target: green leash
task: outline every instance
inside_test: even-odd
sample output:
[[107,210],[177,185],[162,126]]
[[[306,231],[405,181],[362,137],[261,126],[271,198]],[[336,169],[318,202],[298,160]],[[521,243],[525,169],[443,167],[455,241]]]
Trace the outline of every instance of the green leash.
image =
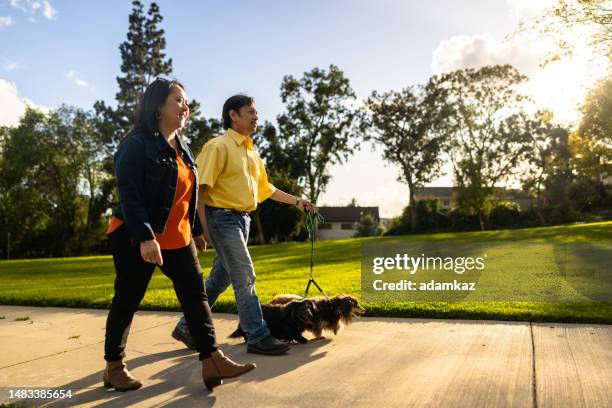
[[308,232],[311,244],[310,261],[310,271],[309,280],[305,290],[304,297],[306,297],[312,283],[326,298],[327,296],[321,288],[316,282],[313,276],[314,266],[314,244],[317,224],[325,222],[323,217],[318,211],[314,210],[305,210],[305,225]]

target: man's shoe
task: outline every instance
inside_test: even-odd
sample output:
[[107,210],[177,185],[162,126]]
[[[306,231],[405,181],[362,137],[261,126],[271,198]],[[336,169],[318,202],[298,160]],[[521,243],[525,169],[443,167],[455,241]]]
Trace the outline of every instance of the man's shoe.
[[121,359],[120,361],[108,362],[104,371],[103,378],[103,383],[106,388],[113,388],[117,391],[125,391],[137,389],[141,387],[142,383],[130,374],[124,362]]
[[269,335],[257,343],[253,344],[248,344],[247,348],[247,352],[251,353],[267,355],[278,355],[283,354],[289,351],[290,347],[288,343],[277,339]]
[[192,350],[196,350],[197,349],[194,341],[186,325],[183,330],[177,325],[174,329],[171,335],[173,339],[183,342],[186,346],[188,348]]

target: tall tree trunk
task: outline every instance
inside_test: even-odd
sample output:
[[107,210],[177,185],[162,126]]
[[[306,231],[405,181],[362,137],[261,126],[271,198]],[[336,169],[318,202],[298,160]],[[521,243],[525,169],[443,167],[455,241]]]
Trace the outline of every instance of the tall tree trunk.
[[543,210],[542,206],[541,199],[540,197],[537,198],[536,209],[536,214],[540,223],[541,226],[545,226],[546,225],[546,221],[544,216],[543,214]]
[[478,214],[478,218],[481,232],[482,231],[485,231],[485,227],[484,223],[483,216],[482,214]]
[[[418,229],[418,221],[416,203],[415,193],[414,189],[414,185],[411,181],[408,181],[409,188],[409,208],[410,212],[411,230],[412,232],[416,232]],[[407,177],[408,180],[410,179]]]
[[546,221],[543,214],[541,191],[541,189],[539,185],[538,186],[538,187],[536,195],[536,214],[538,218],[541,225],[541,226],[545,226],[546,225]]
[[265,244],[265,238],[263,232],[263,228],[262,223],[260,217],[260,209],[258,208],[257,210],[252,213],[253,219],[255,223],[257,231],[256,240],[258,244]]

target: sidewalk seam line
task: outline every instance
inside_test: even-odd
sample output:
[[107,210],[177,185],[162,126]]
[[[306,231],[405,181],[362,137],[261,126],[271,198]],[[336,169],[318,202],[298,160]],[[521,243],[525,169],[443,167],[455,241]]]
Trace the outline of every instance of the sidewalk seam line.
[[531,321],[529,322],[532,350],[532,387],[533,403],[533,407],[536,408],[538,407],[537,399],[537,395],[536,372],[536,365],[535,344],[533,330],[533,325]]
[[[65,350],[47,355],[24,361],[5,366],[0,367],[0,370],[17,366],[23,364],[25,364],[42,359],[55,356],[73,351],[79,350],[88,347],[95,345],[102,344],[104,343],[104,340],[101,341],[81,346],[73,349]],[[164,323],[153,326],[130,333],[131,334],[144,332],[167,324],[169,323]]]

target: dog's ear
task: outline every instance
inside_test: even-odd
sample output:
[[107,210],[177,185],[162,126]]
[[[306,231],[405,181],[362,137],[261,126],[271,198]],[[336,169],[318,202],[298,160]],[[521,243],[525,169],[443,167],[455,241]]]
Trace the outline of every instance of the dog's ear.
[[344,297],[340,303],[340,308],[341,314],[345,316],[351,314],[354,306],[352,300],[348,298]]

